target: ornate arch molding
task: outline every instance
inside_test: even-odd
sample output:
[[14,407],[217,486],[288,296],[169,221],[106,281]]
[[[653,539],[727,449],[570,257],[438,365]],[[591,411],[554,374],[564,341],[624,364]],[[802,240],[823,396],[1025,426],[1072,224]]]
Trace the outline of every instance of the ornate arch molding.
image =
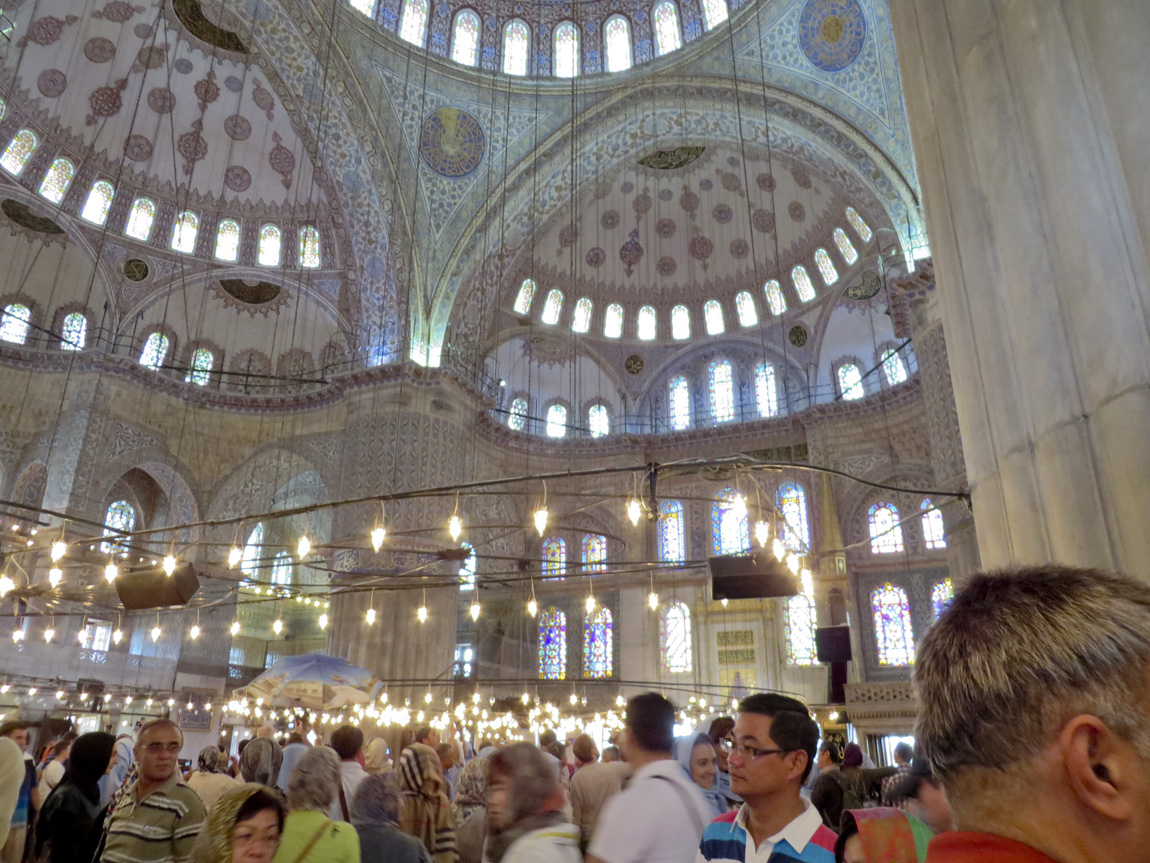
[[[278,496],[287,488],[291,493],[291,485],[301,474],[312,473],[318,477],[322,486],[329,494],[338,489],[337,463],[324,464],[325,459],[316,458],[317,452],[306,453],[307,441],[269,443],[258,448],[217,482],[207,495],[208,501],[206,511],[211,519],[241,517],[250,512],[267,512],[275,508]],[[234,528],[224,527],[215,532],[222,541],[231,541]]]
[[[163,515],[165,524],[183,524],[200,521],[200,508],[193,475],[189,467],[179,459],[157,446],[132,450],[106,463],[99,472],[91,487],[85,516],[99,522],[104,516],[101,508],[106,497],[125,474],[134,469],[144,472],[154,481],[166,497],[166,506]],[[201,538],[201,529],[182,529],[176,538],[177,544],[194,543]]]

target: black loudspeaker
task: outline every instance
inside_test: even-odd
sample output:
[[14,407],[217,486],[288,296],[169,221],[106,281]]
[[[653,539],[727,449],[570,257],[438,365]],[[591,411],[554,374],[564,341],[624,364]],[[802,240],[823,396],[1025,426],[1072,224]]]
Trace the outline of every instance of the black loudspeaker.
[[712,595],[714,599],[733,599],[783,597],[793,596],[800,592],[800,583],[798,577],[792,574],[784,563],[778,562],[774,555],[761,550],[752,554],[709,557],[708,564],[712,581]]
[[845,686],[847,682],[847,664],[844,660],[840,662],[832,662],[830,665],[828,681],[828,704],[845,704]]
[[849,626],[837,626],[833,627],[821,627],[816,629],[816,649],[817,659],[821,663],[848,662],[852,660],[852,655]]
[[125,609],[129,611],[185,605],[199,589],[199,581],[192,563],[180,563],[170,577],[158,566],[141,566],[131,567],[116,578],[115,582],[118,596]]

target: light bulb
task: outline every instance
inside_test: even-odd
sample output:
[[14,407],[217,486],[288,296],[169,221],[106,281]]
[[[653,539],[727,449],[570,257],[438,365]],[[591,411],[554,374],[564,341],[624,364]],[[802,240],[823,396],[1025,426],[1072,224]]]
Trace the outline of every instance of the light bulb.
[[537,615],[538,605],[533,596],[527,603],[527,609],[530,616],[534,617]]
[[161,628],[157,625],[152,628],[150,635],[153,642],[157,641],[162,633]]
[[122,642],[123,634],[121,629],[117,628],[112,635],[112,642],[117,645]]
[[596,601],[593,595],[589,595],[586,599],[585,606],[587,614],[591,614],[595,609],[596,605]]
[[201,633],[201,627],[197,624],[195,624],[190,627],[189,634],[192,640],[197,639]]
[[174,706],[174,698],[169,698],[167,702],[168,707],[170,707]]
[[240,562],[242,558],[242,553],[241,549],[234,545],[229,549],[227,561],[229,569],[234,569]]
[[0,685],[0,694],[6,694],[11,688],[9,684],[5,683],[2,685]]
[[318,619],[318,624],[321,629],[326,629],[328,622],[328,615],[322,612]]
[[627,515],[633,526],[637,526],[639,520],[642,512],[641,506],[638,500],[634,498],[630,498],[627,503],[626,508]]
[[118,575],[118,568],[114,561],[107,564],[104,570],[104,574],[105,580],[109,583],[114,582]]
[[38,690],[37,687],[31,687],[28,691],[28,696],[31,697],[35,696]]
[[657,610],[659,603],[659,595],[653,591],[649,593],[648,599],[648,603],[649,607],[652,611]]
[[624,706],[626,702],[622,694],[619,694],[616,699],[616,705],[620,707]]
[[177,565],[177,559],[170,553],[164,557],[162,564],[162,568],[165,573],[165,575],[169,577],[173,575]]
[[728,598],[723,596],[720,600],[721,605],[725,608],[727,607],[728,603]]
[[783,542],[777,537],[775,537],[772,542],[772,551],[778,562],[782,562],[786,556],[786,548]]
[[786,564],[792,575],[799,575],[800,561],[798,555],[792,551],[786,557]]
[[15,583],[7,574],[0,576],[0,597],[2,597],[15,588]]
[[417,611],[417,617],[420,623],[425,623],[428,618],[428,611],[425,605],[421,605]]
[[372,546],[375,552],[379,552],[386,535],[385,527],[377,525],[370,533],[370,538]]
[[312,546],[310,540],[305,533],[300,537],[297,547],[298,556],[302,561],[309,554]]
[[62,700],[65,696],[65,691],[61,689],[56,691],[55,696],[56,700]]
[[277,636],[282,632],[284,625],[282,619],[278,618],[273,622],[273,631]]
[[463,529],[463,525],[461,517],[458,514],[454,514],[449,518],[448,531],[453,541],[458,541]]
[[366,613],[365,617],[367,624],[372,625],[376,622],[376,612],[373,607],[369,607]]
[[240,630],[240,624],[237,620],[232,623],[230,627],[230,631],[231,635],[235,636],[239,634]]
[[739,519],[745,519],[748,513],[746,498],[741,494],[736,494],[731,500],[731,512]]
[[59,585],[62,579],[63,573],[61,569],[56,567],[54,567],[49,570],[48,580],[50,585],[54,589]]
[[131,695],[127,695],[126,697],[125,695],[124,701],[125,705],[129,705],[131,704],[133,699]]
[[534,524],[540,536],[542,536],[546,529],[549,515],[547,508],[542,506],[534,512]]
[[832,721],[837,721],[839,718],[839,712],[836,710],[832,710],[829,715],[829,719]]
[[426,703],[430,704],[433,699],[432,693],[429,690],[425,695],[424,699]]
[[50,557],[53,562],[57,562],[63,558],[67,550],[67,545],[63,540],[58,540],[52,543],[50,551]]
[[83,627],[77,634],[77,639],[84,649],[87,647],[89,638],[89,632],[87,627]]
[[153,703],[153,698],[149,697],[146,701],[146,703],[145,703],[147,707],[151,707]]
[[576,705],[578,703],[578,699],[575,693],[573,692],[570,697],[569,700],[572,705]]
[[103,699],[105,703],[109,703],[111,701],[112,695],[111,693],[106,693],[103,698]]
[[20,628],[15,628],[12,633],[12,639],[14,643],[19,643],[23,640],[25,635],[24,630]]
[[529,695],[526,691],[522,694],[521,699],[522,703],[525,705],[529,704],[530,699]]
[[44,638],[47,643],[51,642],[55,636],[55,628],[47,628],[44,633]]
[[761,547],[765,548],[770,538],[770,526],[768,522],[762,520],[755,522],[754,529],[756,539]]
[[473,601],[470,607],[469,612],[471,617],[473,621],[477,621],[481,611],[480,605],[477,601]]

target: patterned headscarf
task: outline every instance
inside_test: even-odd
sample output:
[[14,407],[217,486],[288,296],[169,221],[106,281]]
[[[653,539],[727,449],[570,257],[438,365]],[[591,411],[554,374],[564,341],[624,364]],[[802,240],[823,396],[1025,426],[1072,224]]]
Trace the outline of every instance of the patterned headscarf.
[[478,811],[486,810],[487,780],[489,757],[475,757],[465,766],[459,777],[453,808],[457,827]]
[[223,754],[217,746],[212,745],[203,748],[198,755],[197,766],[197,771],[201,773],[225,773],[225,766]]
[[868,809],[849,810],[843,813],[841,838],[836,842],[836,857],[842,854],[841,850],[852,832],[849,828],[853,821],[862,842],[865,859],[870,863],[922,863],[926,858],[927,845],[932,837],[930,827],[896,808],[872,808]]
[[273,740],[266,738],[256,738],[249,741],[240,759],[240,768],[243,780],[270,787],[275,787],[283,758],[282,750]]
[[404,750],[400,759],[399,778],[403,796],[399,824],[401,830],[421,841],[430,854],[434,863],[457,863],[455,824],[450,802],[444,791],[444,781],[441,775],[438,758],[431,747],[416,743]]
[[261,791],[276,796],[261,784],[250,783],[238,786],[223,793],[216,804],[209,812],[203,827],[196,839],[190,858],[193,863],[232,863],[233,855],[234,836],[239,812],[251,796]]

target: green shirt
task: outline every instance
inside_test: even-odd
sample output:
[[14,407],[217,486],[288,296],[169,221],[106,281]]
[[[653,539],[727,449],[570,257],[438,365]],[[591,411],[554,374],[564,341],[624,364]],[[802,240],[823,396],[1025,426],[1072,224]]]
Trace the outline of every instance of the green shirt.
[[[357,833],[350,823],[332,821],[323,812],[297,810],[289,813],[286,819],[281,842],[272,863],[360,863],[360,847]],[[300,856],[324,824],[329,825],[319,840],[315,842],[305,857]]]
[[165,783],[142,800],[137,799],[137,780],[126,789],[111,815],[101,863],[182,863],[189,860],[193,845],[205,819],[205,811],[199,796],[184,782],[177,769]]

